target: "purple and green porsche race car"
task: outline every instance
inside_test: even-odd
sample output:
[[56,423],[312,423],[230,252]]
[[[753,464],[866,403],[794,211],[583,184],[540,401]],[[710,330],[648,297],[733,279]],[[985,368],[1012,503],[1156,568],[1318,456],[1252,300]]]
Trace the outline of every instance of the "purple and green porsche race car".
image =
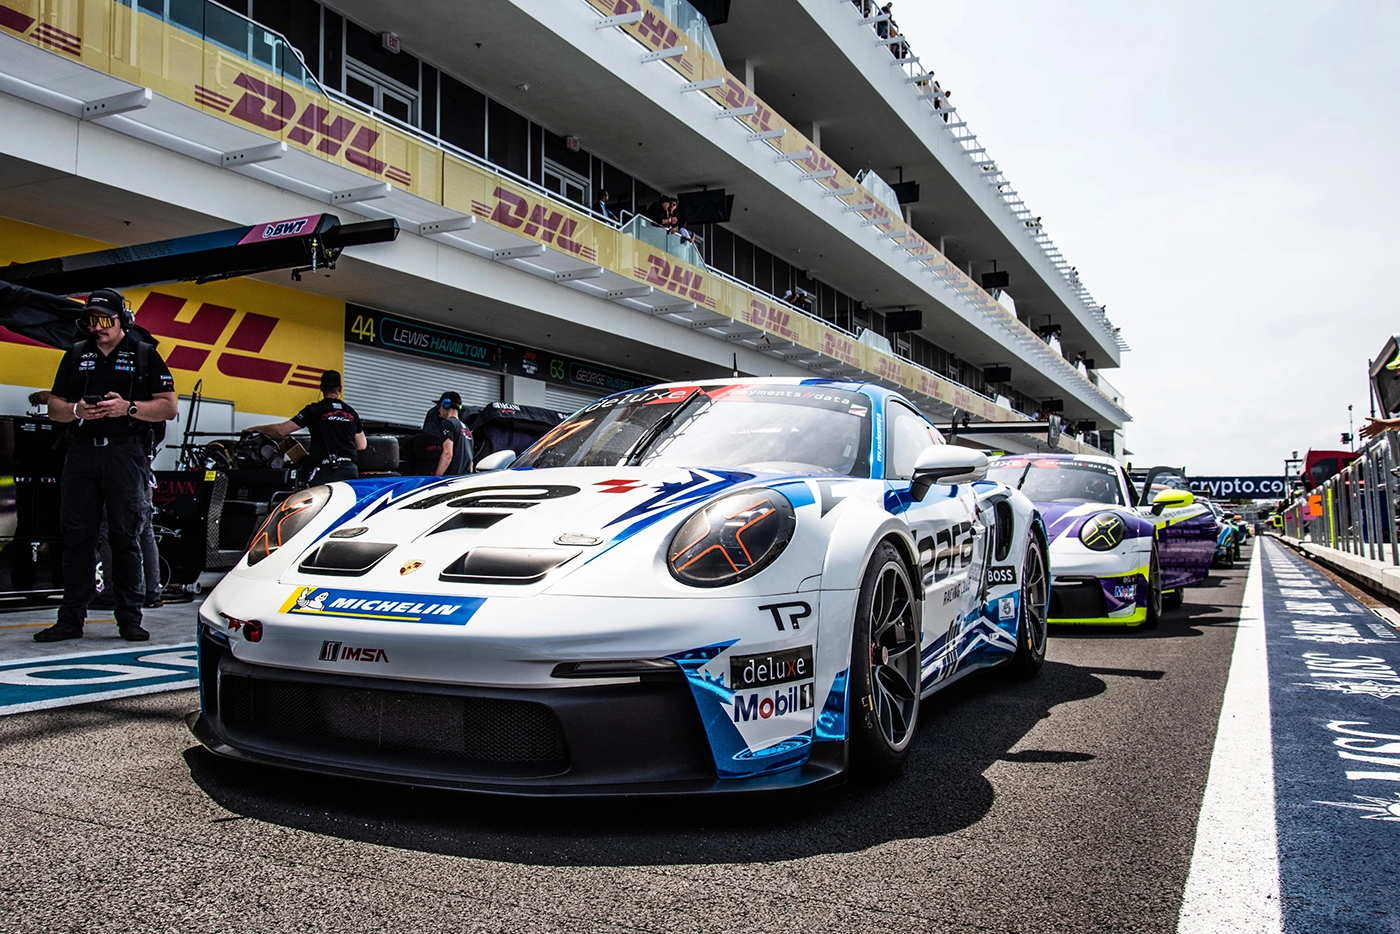
[[1207,576],[1216,548],[1216,522],[1206,506],[1196,503],[1183,478],[1172,468],[1153,468],[1140,496],[1121,466],[1112,458],[1071,455],[1009,455],[992,460],[988,476],[1024,493],[1035,503],[1047,527],[1053,575],[1049,615],[1051,623],[1157,627],[1162,609],[1180,606],[1183,588],[1198,583]]

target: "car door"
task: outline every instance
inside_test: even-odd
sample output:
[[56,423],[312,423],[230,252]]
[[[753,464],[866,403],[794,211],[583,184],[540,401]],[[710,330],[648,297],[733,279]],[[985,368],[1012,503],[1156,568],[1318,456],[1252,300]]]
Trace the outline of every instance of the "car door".
[[[932,668],[940,677],[952,672],[953,666],[938,661],[955,647],[956,633],[953,628],[977,586],[978,557],[985,532],[976,515],[975,497],[967,484],[955,487],[935,484],[921,502],[909,502],[903,512],[917,546],[925,595],[922,620],[925,676]],[[887,403],[884,465],[887,488],[894,493],[908,493],[917,456],[930,445],[943,440],[923,416],[901,401],[891,400]]]

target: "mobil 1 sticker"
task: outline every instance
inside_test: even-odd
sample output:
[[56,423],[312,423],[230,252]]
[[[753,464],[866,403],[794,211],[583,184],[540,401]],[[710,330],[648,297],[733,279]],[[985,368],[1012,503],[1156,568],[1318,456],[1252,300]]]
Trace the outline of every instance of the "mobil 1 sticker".
[[989,568],[988,573],[988,584],[993,585],[1014,585],[1017,581],[1017,572],[1015,566],[994,566]]
[[810,680],[813,676],[812,646],[800,646],[795,648],[756,655],[734,656],[730,658],[730,680],[732,689],[738,691],[797,681]]

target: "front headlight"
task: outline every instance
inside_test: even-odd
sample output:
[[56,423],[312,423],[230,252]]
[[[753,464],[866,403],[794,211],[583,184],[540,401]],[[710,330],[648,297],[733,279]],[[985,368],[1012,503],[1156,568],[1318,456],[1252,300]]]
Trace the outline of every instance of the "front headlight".
[[277,506],[253,535],[248,551],[248,566],[256,564],[284,545],[313,519],[329,500],[331,492],[329,486],[314,486],[294,493]]
[[1108,512],[1091,517],[1081,527],[1079,534],[1080,541],[1088,548],[1097,551],[1107,551],[1115,548],[1122,543],[1127,533],[1127,524],[1123,517],[1116,513]]
[[715,587],[736,583],[756,575],[775,560],[790,542],[795,526],[794,511],[789,501],[780,493],[765,488],[734,493],[714,501],[691,516],[674,535],[667,552],[667,564],[673,576],[682,583],[700,587]]

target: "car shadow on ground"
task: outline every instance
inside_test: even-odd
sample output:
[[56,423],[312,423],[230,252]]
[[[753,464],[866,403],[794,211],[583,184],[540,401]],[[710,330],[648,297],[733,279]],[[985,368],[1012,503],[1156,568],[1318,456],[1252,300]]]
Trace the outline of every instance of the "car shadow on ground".
[[899,779],[885,784],[857,778],[833,790],[697,798],[556,800],[516,799],[418,789],[310,775],[224,760],[197,746],[184,753],[193,780],[218,804],[237,815],[315,833],[412,850],[534,865],[650,865],[761,862],[856,851],[889,841],[947,834],[974,824],[991,809],[995,793],[983,773],[997,761],[1061,763],[1069,768],[1094,756],[1072,750],[1010,750],[1057,705],[1094,697],[1106,689],[1100,674],[1160,678],[1161,672],[1102,670],[1050,662],[1033,681],[1018,680],[995,671],[971,675],[925,702],[907,767]]

